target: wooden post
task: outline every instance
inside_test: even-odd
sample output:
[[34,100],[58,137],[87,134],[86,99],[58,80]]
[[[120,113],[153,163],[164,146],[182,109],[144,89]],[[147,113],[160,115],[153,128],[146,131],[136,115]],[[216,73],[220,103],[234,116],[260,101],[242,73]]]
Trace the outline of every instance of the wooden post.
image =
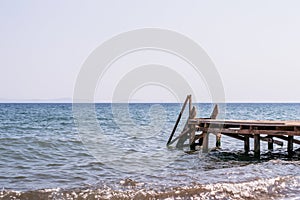
[[191,125],[190,127],[192,131],[191,131],[190,135],[189,144],[190,146],[190,150],[195,150],[195,134],[196,130],[195,129],[195,125]]
[[204,153],[208,153],[208,147],[209,139],[209,135],[207,131],[203,131],[203,143],[202,152]]
[[[217,103],[214,107],[213,111],[210,117],[212,119],[216,119],[218,114],[218,107]],[[216,148],[220,148],[221,144],[221,133],[217,133],[219,134],[216,134]]]
[[272,151],[273,149],[273,137],[272,136],[268,136],[268,140],[269,138],[268,143],[268,150]]
[[210,117],[212,119],[216,119],[218,114],[218,107],[217,103],[214,107],[213,111]]
[[221,146],[221,133],[218,133],[216,136],[216,148],[220,148]]
[[255,134],[254,137],[254,156],[258,158],[260,157],[260,135],[259,134]]
[[191,95],[188,95],[189,101],[189,118],[192,118],[192,115],[191,117],[192,113],[192,100]]
[[246,135],[244,137],[244,146],[245,154],[248,154],[250,150],[250,146],[249,137],[250,136]]
[[293,136],[288,136],[288,145],[287,149],[288,151],[288,155],[291,157],[293,154]]
[[[189,143],[190,147],[190,150],[195,150],[195,134],[196,130],[195,125],[190,125],[190,128],[191,130]],[[197,107],[193,106],[190,111],[190,114],[189,119],[191,119],[195,118],[197,114],[196,108]],[[191,99],[190,102],[191,104]]]

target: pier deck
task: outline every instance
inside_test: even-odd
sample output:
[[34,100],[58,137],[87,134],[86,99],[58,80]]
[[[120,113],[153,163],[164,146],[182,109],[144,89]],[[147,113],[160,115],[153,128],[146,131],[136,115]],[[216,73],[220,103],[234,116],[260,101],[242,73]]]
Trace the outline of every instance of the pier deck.
[[[216,147],[219,148],[221,144],[221,136],[225,135],[244,142],[244,149],[247,154],[250,150],[250,143],[249,138],[254,138],[254,155],[258,157],[260,156],[260,141],[264,141],[268,143],[268,149],[273,151],[273,144],[284,146],[282,141],[287,141],[287,152],[291,157],[293,154],[293,144],[300,144],[300,140],[295,139],[294,136],[300,136],[300,121],[279,121],[257,120],[224,120],[216,119],[218,114],[218,106],[216,105],[210,117],[211,118],[196,118],[196,108],[191,103],[191,96],[189,95],[184,103],[173,130],[169,138],[167,145],[170,145],[177,141],[176,147],[181,148],[185,146],[189,146],[191,150],[195,150],[197,146],[201,146],[203,152],[208,152],[208,134],[211,133],[216,135]],[[187,102],[189,102],[189,116],[181,133],[172,140],[174,134],[183,112],[186,106]],[[185,143],[189,140],[188,144]]]
[[221,125],[222,132],[226,133],[235,134],[260,134],[287,135],[300,136],[300,121],[277,121],[255,120],[221,120],[213,119],[198,118],[190,119],[188,121],[188,125],[195,125],[198,129],[202,131],[209,127],[212,132],[216,127],[218,132]]

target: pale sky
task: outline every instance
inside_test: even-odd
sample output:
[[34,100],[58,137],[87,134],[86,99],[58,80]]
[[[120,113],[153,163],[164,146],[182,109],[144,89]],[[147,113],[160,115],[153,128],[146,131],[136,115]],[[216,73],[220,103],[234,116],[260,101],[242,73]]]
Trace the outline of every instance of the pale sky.
[[[42,1],[34,0],[22,1],[0,0],[0,101],[23,101],[33,99],[45,100],[50,99],[72,99],[75,82],[82,65],[92,51],[105,41],[116,35],[126,31],[143,28],[152,27],[172,30],[187,36],[199,44],[206,52],[213,61],[222,79],[227,102],[300,102],[299,80],[300,68],[300,1],[253,0],[245,1],[236,0],[182,1],[167,0],[137,1],[66,1],[56,0]],[[139,101],[174,101],[173,97],[161,88],[152,86],[136,92],[134,97]],[[99,101],[110,101],[112,88],[108,86],[95,95]],[[136,63],[133,54],[131,59],[127,58],[120,60],[119,64],[131,66]],[[179,62],[174,58],[165,62],[175,69]],[[117,73],[112,73],[102,80],[118,80]],[[157,92],[155,99],[148,93]],[[151,57],[155,57],[155,53],[147,57],[148,61]],[[136,55],[141,63],[141,56]]]

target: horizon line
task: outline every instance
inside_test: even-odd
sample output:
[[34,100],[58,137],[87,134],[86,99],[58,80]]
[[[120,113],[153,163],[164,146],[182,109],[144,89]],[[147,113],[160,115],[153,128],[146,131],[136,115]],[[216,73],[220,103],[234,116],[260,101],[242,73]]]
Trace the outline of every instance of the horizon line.
[[[182,102],[156,102],[157,101],[149,102],[143,101],[142,103],[141,101],[135,102],[110,102],[106,101],[92,102],[82,102],[62,101],[29,101],[31,100],[25,101],[1,101],[0,99],[0,104],[47,104],[60,104],[58,103],[65,104],[179,104],[184,103],[184,101]],[[203,103],[204,104],[223,104],[240,103],[251,104],[249,103],[257,104],[261,103],[272,104],[272,103],[277,104],[300,104],[300,102],[286,101],[239,101],[216,102],[215,102],[204,101],[202,102],[193,102],[191,103],[199,104]]]
[[[0,103],[4,104],[5,103],[32,103],[50,103],[48,104],[55,103],[62,103],[71,104],[76,103],[78,102],[73,102],[72,98],[64,98],[44,99],[12,99],[0,98]],[[97,101],[91,102],[83,100],[80,103],[86,104],[91,103],[102,104],[100,103],[111,104],[115,104],[113,103],[120,104],[125,104],[129,103],[130,104],[132,103],[137,104],[142,103],[140,104],[147,103],[151,104],[160,103],[173,104],[180,103],[184,103],[184,98],[182,102],[166,101],[160,100],[162,101],[152,101],[136,100],[128,102],[129,101],[123,101],[113,102],[105,100],[103,101]],[[300,101],[262,101],[264,100],[258,101],[239,101],[231,100],[233,101],[218,102],[204,101],[198,102],[200,101],[192,102],[197,104],[204,103],[213,103],[217,104],[236,103],[288,103],[292,103],[296,104],[300,103]]]

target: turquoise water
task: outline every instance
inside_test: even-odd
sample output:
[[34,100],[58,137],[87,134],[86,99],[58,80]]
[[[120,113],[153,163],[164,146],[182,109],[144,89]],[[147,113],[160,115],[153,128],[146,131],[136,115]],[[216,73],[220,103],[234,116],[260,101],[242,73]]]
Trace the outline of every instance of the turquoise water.
[[[102,131],[98,133],[87,119],[84,126],[78,129],[78,122],[73,117],[72,104],[0,104],[0,188],[0,198],[8,199],[12,196],[23,198],[74,199],[78,198],[97,199],[117,197],[122,199],[165,198],[169,197],[188,198],[192,196],[207,199],[221,198],[228,199],[253,198],[297,199],[300,195],[300,164],[298,151],[299,145],[294,145],[297,154],[292,158],[287,157],[285,143],[283,147],[275,145],[274,153],[268,152],[266,143],[261,144],[262,156],[259,160],[243,154],[243,144],[236,140],[222,136],[222,149],[204,154],[200,152],[189,154],[183,150],[165,147],[167,141],[181,107],[181,104],[130,104],[127,108],[127,104],[96,104],[96,109],[97,122]],[[226,119],[300,120],[300,104],[226,104]],[[198,110],[198,117],[209,117],[213,107],[211,104],[197,104]],[[210,135],[210,148],[214,143],[214,137]],[[96,142],[91,134],[98,134]],[[178,130],[184,125],[184,119]],[[83,116],[85,111],[84,106],[82,110]],[[82,134],[80,130],[87,131]],[[123,113],[128,111],[128,115]]]

